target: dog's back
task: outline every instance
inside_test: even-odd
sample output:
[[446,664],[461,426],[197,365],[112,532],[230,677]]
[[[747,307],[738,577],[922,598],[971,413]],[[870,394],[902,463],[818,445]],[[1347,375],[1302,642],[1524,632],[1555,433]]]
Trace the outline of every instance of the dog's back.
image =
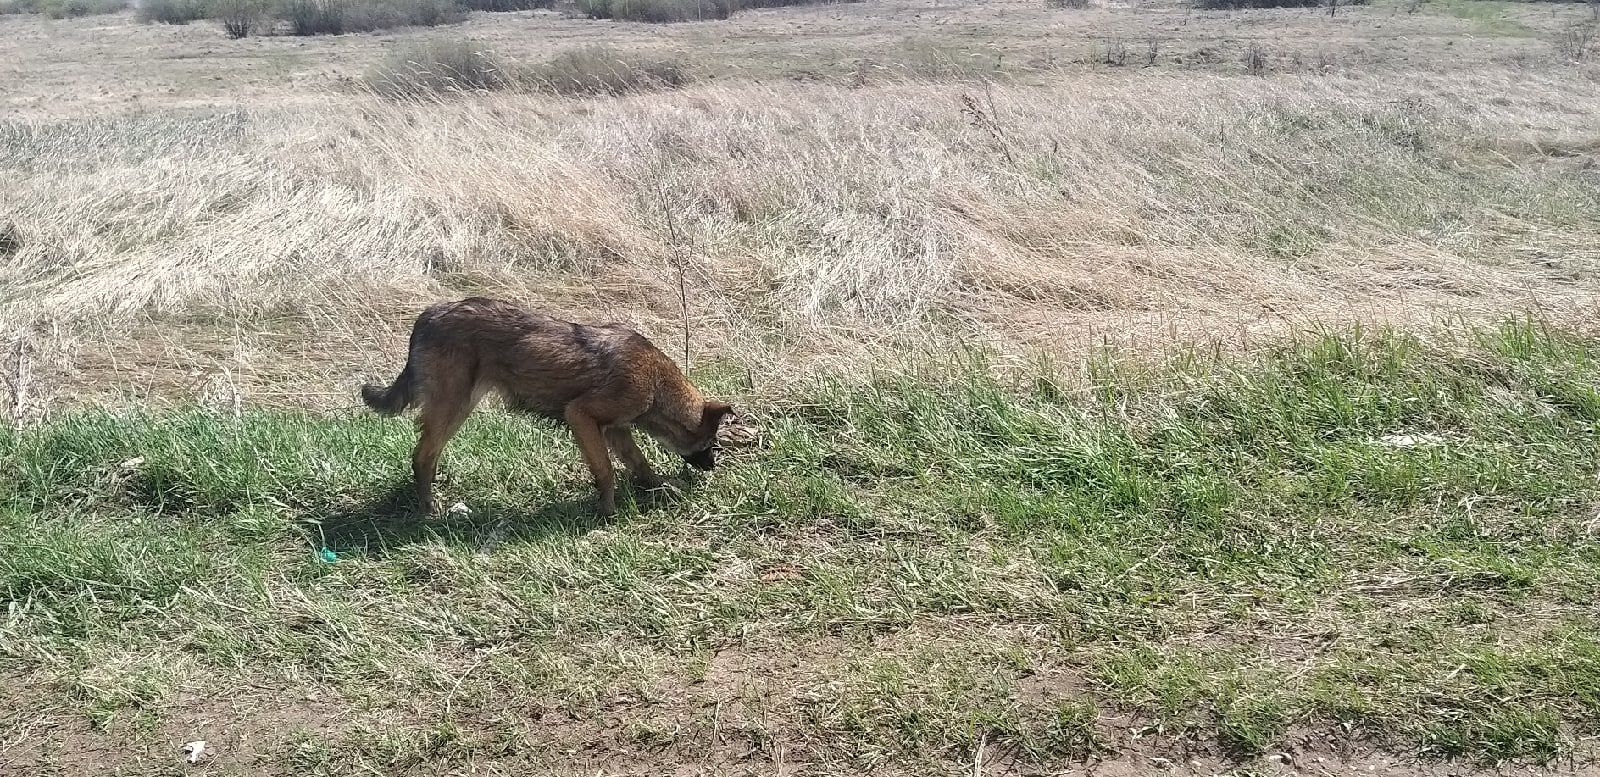
[[371,387],[362,392],[367,405],[384,414],[395,414],[421,402],[460,401],[472,404],[487,391],[498,391],[510,409],[559,420],[570,402],[587,395],[607,397],[618,420],[628,421],[650,409],[660,388],[681,394],[685,409],[701,400],[674,363],[639,333],[619,325],[580,325],[532,312],[506,301],[478,297],[430,306],[417,318],[411,334],[407,366],[395,383],[386,389]]

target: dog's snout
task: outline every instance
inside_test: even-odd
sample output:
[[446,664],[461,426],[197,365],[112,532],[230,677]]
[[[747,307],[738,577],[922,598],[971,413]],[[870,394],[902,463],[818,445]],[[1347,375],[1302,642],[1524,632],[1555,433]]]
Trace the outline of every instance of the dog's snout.
[[708,448],[684,457],[686,462],[697,469],[704,471],[709,471],[713,469],[715,465],[715,460],[713,448]]

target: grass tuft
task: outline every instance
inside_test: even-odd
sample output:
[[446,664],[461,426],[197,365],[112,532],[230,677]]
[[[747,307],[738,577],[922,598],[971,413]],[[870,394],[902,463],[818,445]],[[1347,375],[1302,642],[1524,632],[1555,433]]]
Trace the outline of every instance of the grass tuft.
[[680,87],[693,79],[688,66],[679,58],[668,56],[645,56],[625,53],[605,46],[587,46],[562,52],[547,62],[523,70],[520,77],[537,88],[564,95],[619,95]]
[[364,84],[372,92],[387,98],[414,98],[508,89],[533,90],[572,96],[610,96],[675,88],[692,79],[687,67],[680,59],[626,54],[607,47],[589,46],[564,51],[545,63],[529,66],[507,64],[474,41],[439,41],[399,49],[365,75]]
[[514,75],[498,58],[481,48],[481,44],[464,41],[439,41],[400,48],[390,54],[384,62],[369,70],[364,80],[365,86],[378,95],[392,98],[415,97],[505,88],[514,82]]

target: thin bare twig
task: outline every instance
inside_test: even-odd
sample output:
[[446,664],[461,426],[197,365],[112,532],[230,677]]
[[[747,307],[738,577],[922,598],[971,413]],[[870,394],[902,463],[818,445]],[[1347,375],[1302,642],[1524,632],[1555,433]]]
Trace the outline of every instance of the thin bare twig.
[[667,197],[664,185],[658,176],[657,187],[657,194],[667,225],[671,247],[672,260],[677,273],[678,287],[683,334],[683,370],[688,373],[690,367],[690,349],[691,331],[687,301],[687,260],[683,253],[683,241]]

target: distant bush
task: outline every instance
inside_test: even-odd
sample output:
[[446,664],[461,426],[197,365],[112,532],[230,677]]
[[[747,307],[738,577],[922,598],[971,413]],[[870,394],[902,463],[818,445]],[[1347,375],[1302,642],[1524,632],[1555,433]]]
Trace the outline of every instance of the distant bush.
[[489,12],[503,12],[542,9],[547,9],[553,7],[553,0],[465,0],[464,4],[467,10]]
[[[457,23],[465,19],[467,10],[458,0],[142,0],[138,14],[141,21],[183,25],[201,19],[217,20],[228,38],[243,38],[255,34],[270,33],[281,24],[289,34],[303,36],[354,33],[409,26],[434,26]],[[128,0],[8,0],[14,2],[124,3]],[[476,3],[537,3],[549,0],[470,0]]]
[[691,80],[687,66],[676,57],[647,57],[631,56],[603,46],[590,46],[563,52],[548,62],[525,69],[521,74],[521,80],[535,87],[560,94],[577,95],[612,95],[677,87]]
[[749,9],[783,7],[799,5],[828,4],[836,4],[860,2],[863,0],[741,0],[736,4],[738,9]]
[[45,15],[55,18],[77,17],[117,13],[127,8],[129,0],[53,0],[46,3]]
[[202,0],[143,0],[138,9],[137,15],[140,20],[149,23],[184,25],[194,21],[207,18],[209,12]]
[[338,4],[327,0],[284,0],[276,10],[277,17],[288,22],[290,26],[290,32],[295,35],[306,36],[320,34],[338,34],[343,32],[342,14],[337,11]]
[[276,16],[287,23],[291,34],[299,36],[347,34],[408,26],[434,26],[457,23],[464,20],[466,11],[452,0],[285,0],[276,9]]
[[15,14],[38,13],[55,19],[115,13],[127,8],[128,0],[0,0],[0,14]]
[[514,81],[510,72],[499,60],[470,41],[428,43],[397,50],[368,72],[364,79],[365,86],[375,93],[386,97],[399,98],[468,91],[499,89],[511,86]]
[[577,0],[577,7],[580,12],[593,18],[657,23],[727,19],[736,9],[736,0]]
[[[1286,8],[1313,8],[1328,5],[1328,0],[1193,0],[1194,7],[1207,10]],[[1367,0],[1338,0],[1338,6],[1365,5]]]

